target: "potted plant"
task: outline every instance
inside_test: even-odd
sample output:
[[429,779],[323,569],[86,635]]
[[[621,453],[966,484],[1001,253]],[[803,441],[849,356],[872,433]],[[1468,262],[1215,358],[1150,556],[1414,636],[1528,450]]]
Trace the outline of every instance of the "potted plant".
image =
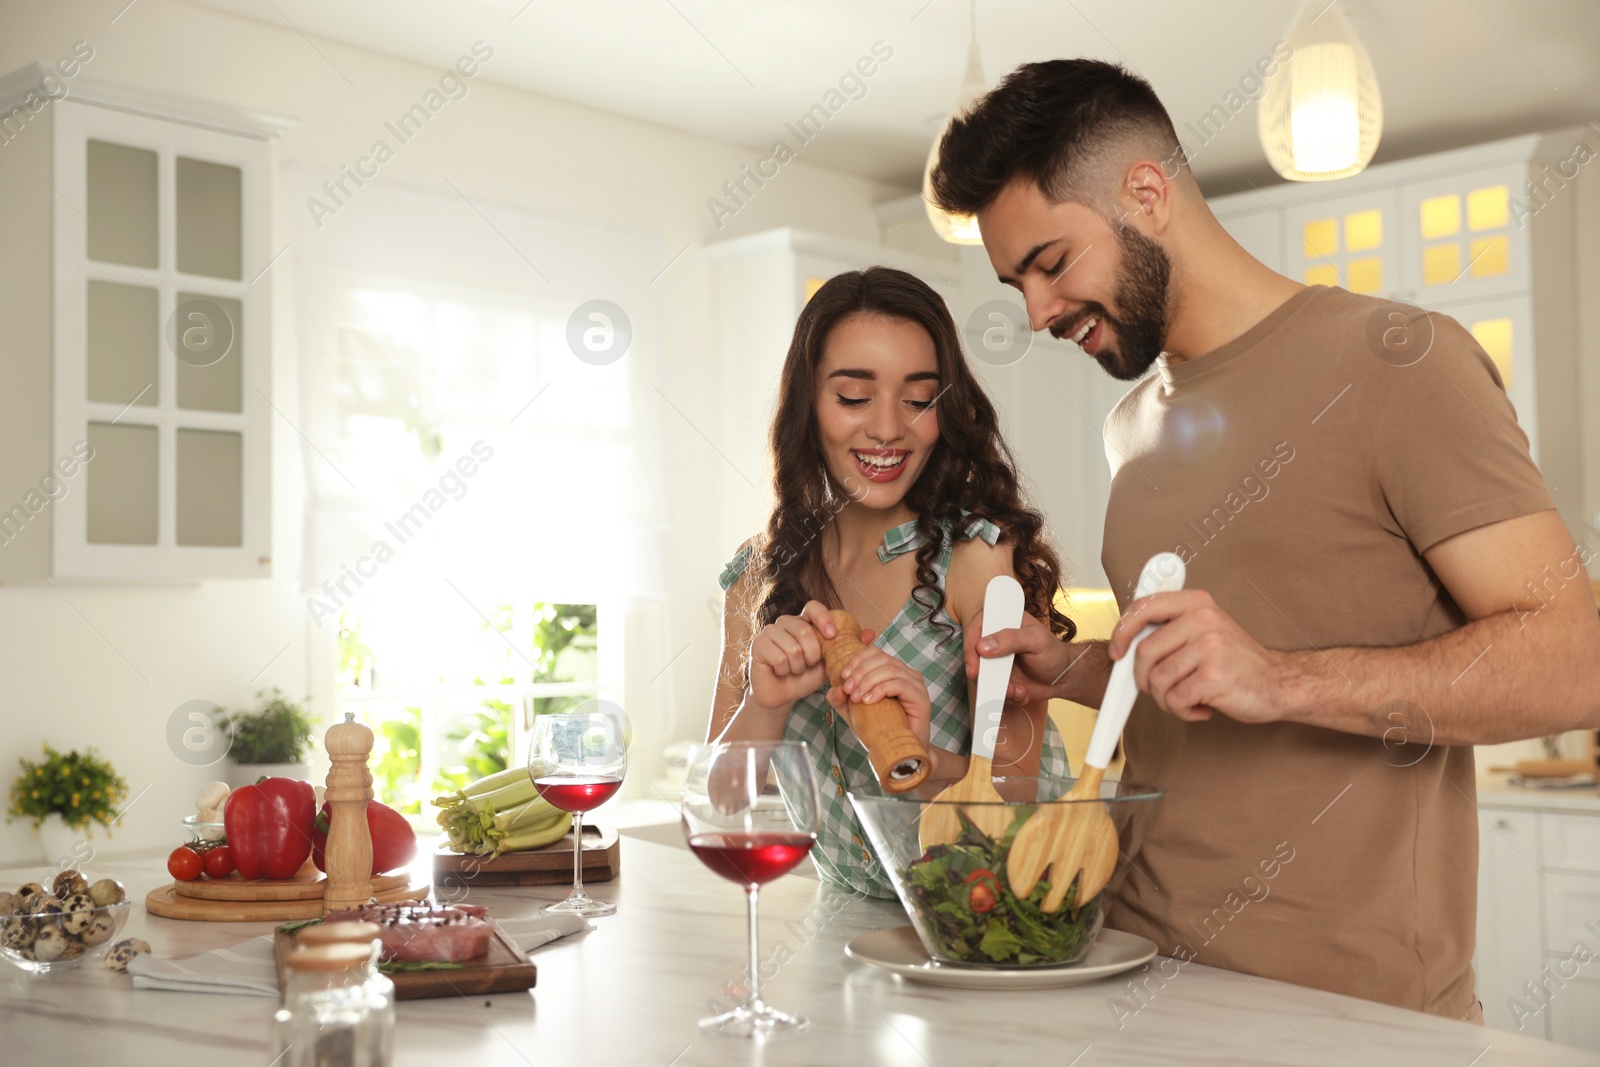
[[44,861],[49,864],[75,858],[93,822],[109,830],[121,817],[117,809],[128,793],[127,783],[91,746],[84,754],[74,750],[63,754],[45,742],[43,760],[37,762],[19,758],[21,772],[11,785],[8,822],[18,818],[29,819],[38,833]]
[[231,789],[253,784],[262,776],[281,776],[309,780],[311,772],[306,760],[317,721],[275,687],[270,693],[258,693],[261,703],[254,712],[240,712],[230,716],[228,726],[230,741],[227,780]]

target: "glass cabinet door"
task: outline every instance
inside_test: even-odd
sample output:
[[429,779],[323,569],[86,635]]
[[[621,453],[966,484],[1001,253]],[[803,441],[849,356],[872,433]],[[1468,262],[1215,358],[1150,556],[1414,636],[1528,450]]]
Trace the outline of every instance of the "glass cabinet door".
[[1406,188],[1402,208],[1404,223],[1404,270],[1407,288],[1416,292],[1418,301],[1425,305],[1527,290],[1532,284],[1529,260],[1530,236],[1526,207],[1520,203],[1520,187],[1526,176],[1526,167],[1497,167],[1482,171],[1416,183]]
[[264,327],[267,205],[250,200],[265,184],[266,142],[69,101],[60,108],[56,164],[62,199],[84,207],[56,215],[57,279],[76,277],[75,284],[58,284],[58,321],[57,448],[69,443],[71,425],[93,450],[82,492],[63,498],[54,550],[58,573],[86,576],[200,578],[270,574],[265,366],[255,367]]
[[1286,275],[1304,283],[1337,286],[1355,293],[1388,297],[1401,291],[1399,264],[1398,195],[1394,189],[1379,189],[1363,193],[1325,199],[1311,205],[1293,205],[1283,211],[1289,230],[1285,236]]

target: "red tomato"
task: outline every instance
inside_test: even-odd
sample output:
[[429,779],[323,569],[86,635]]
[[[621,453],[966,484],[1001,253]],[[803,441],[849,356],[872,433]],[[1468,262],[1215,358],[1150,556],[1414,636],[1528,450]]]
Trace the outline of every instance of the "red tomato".
[[236,869],[228,846],[222,845],[208,851],[202,858],[202,864],[204,872],[209,878],[225,878]]
[[199,878],[203,869],[203,863],[200,855],[187,846],[180,846],[170,854],[167,863],[167,869],[174,878],[180,881],[192,881]]
[[985,868],[980,868],[968,875],[963,883],[971,886],[969,893],[969,906],[975,914],[986,914],[992,910],[998,901],[999,893],[998,879],[994,872]]

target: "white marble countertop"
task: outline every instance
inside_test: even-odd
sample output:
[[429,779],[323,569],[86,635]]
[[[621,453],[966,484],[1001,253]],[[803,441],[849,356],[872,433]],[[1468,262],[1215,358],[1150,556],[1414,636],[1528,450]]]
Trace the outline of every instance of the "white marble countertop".
[[[777,969],[762,989],[769,1003],[813,1018],[809,1033],[763,1045],[698,1032],[696,1022],[725,986],[741,981],[745,922],[741,890],[706,871],[685,849],[630,836],[623,843],[622,876],[590,891],[619,903],[619,913],[595,921],[595,930],[537,950],[538,986],[529,993],[399,1003],[395,1061],[401,1065],[581,1065],[679,1067],[694,1065],[981,1065],[1302,1064],[1311,1067],[1404,1063],[1409,1067],[1472,1067],[1594,1064],[1595,1054],[1526,1037],[1194,964],[1185,967],[1119,1028],[1109,1002],[1127,994],[1123,978],[1046,992],[978,992],[920,986],[847,959],[842,947],[861,932],[905,923],[899,904],[837,897],[809,877],[785,877],[763,890],[762,954]],[[134,990],[128,977],[94,963],[43,978],[0,964],[0,1061],[9,1064],[125,1064],[131,1067],[200,1063],[268,1065],[273,1002],[265,998]],[[159,955],[189,955],[268,931],[271,924],[183,922],[152,917],[136,907],[122,935],[147,938]],[[137,900],[166,879],[162,860],[154,858],[95,864],[91,873],[122,878]],[[565,891],[550,887],[475,891],[471,898],[505,917],[527,912]],[[0,871],[0,884],[19,879]]]
[[1600,814],[1600,787],[1579,788],[1543,789],[1509,784],[1510,774],[1486,772],[1479,776],[1477,783],[1478,803],[1480,807],[1507,808],[1588,814]]

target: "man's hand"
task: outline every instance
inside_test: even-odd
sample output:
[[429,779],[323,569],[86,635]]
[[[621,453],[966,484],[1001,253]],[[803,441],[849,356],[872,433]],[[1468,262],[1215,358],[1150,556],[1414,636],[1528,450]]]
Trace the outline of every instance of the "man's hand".
[[1115,627],[1107,649],[1112,660],[1121,660],[1133,638],[1148,624],[1162,624],[1141,642],[1135,653],[1135,681],[1139,689],[1150,694],[1161,708],[1184,721],[1205,721],[1217,710],[1238,721],[1253,723],[1276,721],[1284,716],[1284,690],[1294,677],[1289,654],[1265,649],[1201,589],[1157,594],[1134,601]]
[[1016,653],[1007,700],[1023,703],[1065,696],[1064,678],[1085,650],[1082,646],[1076,647],[1060,640],[1038,619],[1025,614],[1021,628],[1001,630],[986,637],[982,636],[982,613],[980,609],[963,627],[964,658],[968,680],[977,678],[980,658],[991,658]]

